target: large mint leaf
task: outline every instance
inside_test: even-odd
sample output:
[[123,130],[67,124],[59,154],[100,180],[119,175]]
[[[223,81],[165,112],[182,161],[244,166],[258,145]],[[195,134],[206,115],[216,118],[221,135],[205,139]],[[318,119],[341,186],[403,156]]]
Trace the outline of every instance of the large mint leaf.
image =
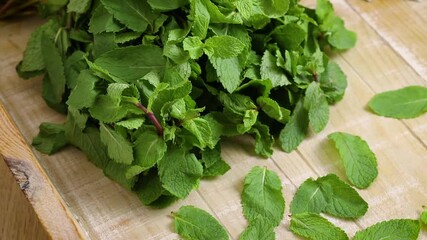
[[228,240],[229,238],[227,233],[223,226],[213,217],[207,212],[201,209],[191,206],[183,206],[174,214],[175,222],[175,229],[179,235],[186,239],[193,239],[216,240]]
[[262,79],[267,79],[271,80],[273,87],[289,85],[290,83],[288,79],[283,70],[276,65],[276,61],[277,61],[276,57],[267,50],[266,50],[262,58],[261,67],[261,75]]
[[157,132],[151,129],[147,129],[138,136],[134,144],[134,152],[135,160],[134,164],[140,166],[144,170],[148,169],[154,166],[161,159],[162,159],[167,149],[167,146],[165,142],[162,137],[158,136]]
[[227,91],[231,93],[235,91],[239,86],[243,80],[240,76],[242,69],[240,65],[239,61],[237,57],[224,59],[215,57],[210,57],[210,61],[215,69],[220,82]]
[[312,240],[347,240],[349,239],[345,232],[341,229],[337,227],[330,222],[326,219],[317,214],[311,213],[302,213],[300,214],[296,214],[292,216],[290,226],[291,231],[296,234],[307,239]]
[[107,147],[108,151],[108,155],[117,163],[130,164],[134,161],[132,146],[130,142],[117,132],[109,127],[102,123],[100,125],[100,136],[101,140]]
[[367,229],[357,232],[353,239],[356,240],[381,239],[394,240],[417,240],[420,230],[420,225],[417,220],[403,219],[397,219],[381,222],[367,228]]
[[250,222],[249,226],[244,230],[240,236],[239,240],[274,240],[276,239],[274,229],[274,225],[271,224],[269,220],[261,217],[260,217]]
[[335,142],[335,145],[338,150],[343,162],[346,174],[350,182],[355,186],[359,188],[366,188],[375,180],[378,175],[377,161],[375,155],[364,140],[357,136],[346,133],[340,132],[329,134],[328,138]]
[[290,118],[288,122],[280,133],[279,140],[280,138],[282,149],[286,152],[290,152],[297,148],[302,141],[305,137],[307,133],[308,127],[308,114],[307,110],[303,106],[301,99],[296,105],[293,113]]
[[306,95],[304,99],[304,106],[308,111],[309,121],[310,125],[314,132],[318,133],[323,130],[326,126],[328,122],[329,118],[329,106],[326,98],[318,83],[313,81],[308,87],[306,91]]
[[98,79],[96,76],[92,75],[90,71],[86,70],[79,73],[77,80],[76,87],[72,90],[67,102],[68,106],[78,109],[87,108],[91,107],[94,103],[99,92],[95,88],[95,84],[97,83]]

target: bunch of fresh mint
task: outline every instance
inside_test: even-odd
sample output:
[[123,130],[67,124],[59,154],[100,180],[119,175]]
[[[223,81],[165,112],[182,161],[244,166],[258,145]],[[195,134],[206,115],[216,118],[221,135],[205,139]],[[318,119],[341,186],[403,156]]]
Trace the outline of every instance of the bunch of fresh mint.
[[128,189],[135,191],[144,204],[160,206],[185,197],[197,186],[201,178],[222,175],[230,168],[221,158],[219,140],[224,137],[248,134],[255,137],[255,153],[265,157],[271,156],[276,135],[284,151],[289,152],[295,149],[305,137],[309,126],[318,133],[326,126],[329,116],[329,105],[341,99],[347,86],[346,77],[338,65],[329,59],[324,51],[349,49],[355,45],[356,35],[344,27],[343,20],[335,15],[329,0],[318,0],[315,11],[300,5],[297,0],[169,0],[165,1],[149,0],[49,0],[41,7],[43,15],[49,16],[49,20],[32,34],[22,60],[16,68],[20,76],[26,79],[43,73],[43,98],[50,107],[68,115],[64,124],[43,123],[33,145],[41,152],[51,154],[70,144],[80,148],[94,164],[103,169],[105,174]]

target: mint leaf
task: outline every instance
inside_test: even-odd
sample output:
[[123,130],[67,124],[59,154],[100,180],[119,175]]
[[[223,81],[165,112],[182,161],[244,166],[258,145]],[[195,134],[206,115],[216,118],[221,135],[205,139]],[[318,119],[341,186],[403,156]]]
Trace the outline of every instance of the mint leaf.
[[307,239],[314,240],[347,240],[349,239],[345,232],[341,229],[337,227],[330,222],[326,219],[317,214],[313,213],[302,213],[300,214],[296,214],[292,216],[290,226],[291,231],[296,234]]
[[335,145],[339,152],[343,162],[347,177],[352,184],[357,187],[362,189],[366,188],[375,180],[378,175],[377,161],[375,155],[364,140],[357,136],[346,133],[341,132],[338,132],[328,135],[329,139],[334,141]]
[[400,119],[413,118],[420,116],[427,111],[427,88],[420,86],[411,86],[403,88],[397,90],[389,91],[378,94],[373,97],[368,104],[371,110],[375,112],[378,115],[387,117]]
[[212,132],[209,124],[205,119],[201,118],[197,117],[199,118],[194,118],[183,122],[183,127],[193,134],[197,139],[200,144],[200,148],[204,149],[204,148],[208,146],[211,148],[215,147],[214,146],[209,136],[211,136]]
[[244,230],[240,236],[239,240],[274,240],[276,239],[274,229],[274,225],[273,225],[266,219],[262,217],[259,217],[250,222],[249,226]]
[[[155,71],[161,73],[165,66],[165,60],[162,55],[162,51],[159,47],[151,46],[145,46],[133,46],[116,49],[105,53],[95,60],[96,65],[106,70],[110,74],[122,80],[129,82],[134,82],[139,79],[140,79],[150,72]],[[138,62],[134,60],[138,58]]]
[[423,212],[421,214],[420,218],[420,222],[425,225],[427,225],[427,207],[424,206],[423,208]]
[[89,8],[92,2],[91,0],[70,0],[67,6],[67,11],[70,12],[75,12],[81,14],[85,13]]
[[197,187],[200,179],[203,174],[203,167],[201,163],[197,160],[194,154],[188,153],[188,150],[182,148],[174,147],[169,147],[163,158],[158,162],[158,166],[160,179],[163,187],[168,191],[175,196],[179,198],[183,198],[187,196],[193,188]]
[[153,0],[147,0],[148,3],[153,9],[161,11],[169,11],[177,9],[184,6],[188,4],[190,2],[187,0],[165,0],[161,1]]
[[216,58],[231,58],[236,57],[242,52],[245,47],[244,43],[243,43],[238,39],[234,37],[230,36],[215,36],[209,38],[205,41],[204,50],[208,56],[210,56]]
[[254,221],[257,217],[262,217],[266,219],[274,226],[278,226],[281,221],[282,220],[285,206],[285,201],[282,194],[282,189],[281,182],[276,173],[265,168],[257,167],[253,167],[245,178],[244,186],[241,198],[242,199],[243,213],[246,219],[250,222]]
[[100,125],[100,137],[102,142],[106,145],[108,150],[108,154],[115,162],[120,163],[127,164],[127,165],[132,163],[134,159],[133,156],[133,151],[131,143],[117,132],[109,127],[102,123]]
[[294,111],[291,116],[288,122],[282,130],[280,134],[279,138],[281,142],[281,146],[284,151],[288,153],[296,149],[305,137],[307,133],[309,119],[308,121],[308,114],[307,110],[303,106],[301,99],[296,105]]
[[133,118],[129,119],[117,122],[116,123],[117,126],[121,126],[125,128],[130,130],[134,129],[138,129],[143,125],[144,121],[144,119],[142,118]]
[[330,104],[335,103],[340,100],[341,100],[344,95],[345,90],[347,87],[347,80],[346,76],[341,69],[338,64],[333,62],[329,62],[324,72],[319,76],[319,80],[320,86],[327,99]]
[[363,216],[366,212],[368,208],[368,204],[364,201],[356,191],[344,182],[340,180],[335,174],[329,174],[316,180],[310,179],[306,180],[298,189],[291,204],[290,210],[292,214],[296,214],[308,212],[311,213],[318,213],[322,212],[330,214],[334,216],[345,218],[357,218]]
[[135,184],[137,180],[137,176],[135,175],[134,175],[129,178],[127,173],[131,167],[131,166],[123,164],[118,163],[113,161],[109,161],[105,167],[104,170],[104,174],[111,179],[118,183],[122,186],[128,190],[131,190]]
[[152,12],[151,8],[148,4],[146,0],[127,0],[122,2],[118,2],[113,0],[101,0],[101,2],[111,15],[125,25],[130,29],[134,31],[140,32],[144,32],[149,26],[153,29],[154,22],[158,15]]
[[420,225],[417,220],[403,219],[397,219],[381,222],[367,228],[367,229],[357,232],[353,239],[355,240],[376,239],[404,240],[417,240],[420,230]]
[[134,164],[140,166],[142,171],[146,170],[154,166],[159,161],[163,158],[167,149],[167,146],[165,142],[157,133],[154,129],[147,129],[138,136],[134,144],[134,154],[135,160]]
[[273,87],[289,85],[290,83],[287,77],[281,68],[279,68],[276,64],[277,60],[276,57],[267,50],[264,53],[261,64],[261,75],[262,79],[267,79],[271,80],[272,84]]
[[80,73],[77,79],[77,82],[75,87],[71,92],[67,102],[68,106],[78,109],[87,108],[91,107],[94,103],[98,94],[98,93],[95,89],[95,84],[97,83],[98,79],[96,76],[92,75],[90,71],[86,70]]
[[203,48],[204,44],[203,43],[200,39],[199,37],[187,37],[189,38],[185,38],[183,42],[183,48],[184,50],[189,52],[189,54],[192,59],[196,59],[200,58],[203,54]]
[[251,130],[249,130],[249,133],[254,133],[255,135],[255,152],[260,155],[266,157],[271,157],[273,153],[274,137],[270,134],[268,126],[258,122],[253,125],[253,126]]
[[42,123],[39,128],[39,133],[34,139],[33,137],[32,145],[39,151],[46,154],[52,154],[58,151],[68,144],[65,134],[65,126],[62,124]]
[[276,1],[274,0],[267,0],[261,1],[263,0],[257,0],[257,1],[261,8],[265,15],[272,18],[277,18],[281,17],[288,11],[290,2],[289,0]]
[[154,170],[150,170],[147,175],[138,177],[140,178],[136,186],[136,193],[138,196],[141,202],[146,205],[150,205],[151,204],[161,197],[163,192],[164,191],[159,177],[157,173],[158,172]]
[[285,123],[287,122],[290,116],[290,111],[280,106],[277,102],[270,98],[261,96],[262,97],[258,97],[256,101],[263,111],[265,113],[270,117],[278,121],[278,122]]
[[329,118],[329,108],[328,103],[324,94],[317,82],[312,82],[308,87],[306,91],[306,95],[304,99],[304,106],[308,111],[309,122],[314,132],[318,133],[323,130],[326,126],[328,122]]
[[191,31],[193,35],[199,37],[200,39],[204,39],[206,37],[210,20],[210,15],[207,9],[203,3],[199,0],[194,0],[190,1],[190,21],[192,22],[192,26]]
[[186,239],[194,239],[217,240],[228,240],[229,238],[227,233],[223,226],[213,217],[207,212],[201,209],[191,206],[183,206],[175,213],[173,213],[175,220],[175,229],[179,235]]
[[220,82],[226,90],[230,93],[234,92],[239,86],[241,84],[242,80],[240,76],[241,72],[241,69],[238,58],[230,58],[224,59],[222,58],[210,57],[210,61],[215,69]]
[[121,31],[122,27],[113,17],[113,15],[108,12],[102,4],[100,4],[94,9],[89,23],[89,27],[88,31],[91,33],[96,34],[103,32],[116,32]]

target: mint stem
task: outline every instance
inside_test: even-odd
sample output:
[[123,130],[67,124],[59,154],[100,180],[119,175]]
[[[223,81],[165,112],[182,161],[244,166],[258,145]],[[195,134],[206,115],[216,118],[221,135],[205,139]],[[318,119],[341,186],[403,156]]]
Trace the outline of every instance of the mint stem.
[[154,125],[156,127],[158,135],[161,136],[163,136],[163,128],[160,123],[152,112],[148,111],[148,110],[145,106],[140,103],[135,103],[135,105],[143,111]]

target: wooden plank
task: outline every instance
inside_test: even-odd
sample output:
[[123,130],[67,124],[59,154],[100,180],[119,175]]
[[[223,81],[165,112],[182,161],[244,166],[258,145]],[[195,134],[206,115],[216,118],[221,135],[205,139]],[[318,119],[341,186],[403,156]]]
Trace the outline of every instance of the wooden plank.
[[[20,133],[10,119],[3,106],[0,103],[0,155],[10,170],[25,196],[34,209],[35,212],[40,220],[40,224],[36,222],[36,226],[42,225],[45,229],[46,233],[49,238],[62,239],[79,239],[85,236],[59,195],[30,150],[27,146]],[[36,233],[43,234],[43,230],[39,229]]]
[[376,0],[371,2],[367,2],[358,0],[346,0],[355,11],[359,13],[362,18],[398,53],[412,68],[425,80],[427,80],[427,48],[425,48],[425,39],[427,39],[427,31],[425,19],[419,17],[409,5],[404,0]]
[[423,19],[426,25],[427,23],[427,1],[423,0],[415,0],[413,1],[406,1],[406,2],[418,16],[418,17]]

